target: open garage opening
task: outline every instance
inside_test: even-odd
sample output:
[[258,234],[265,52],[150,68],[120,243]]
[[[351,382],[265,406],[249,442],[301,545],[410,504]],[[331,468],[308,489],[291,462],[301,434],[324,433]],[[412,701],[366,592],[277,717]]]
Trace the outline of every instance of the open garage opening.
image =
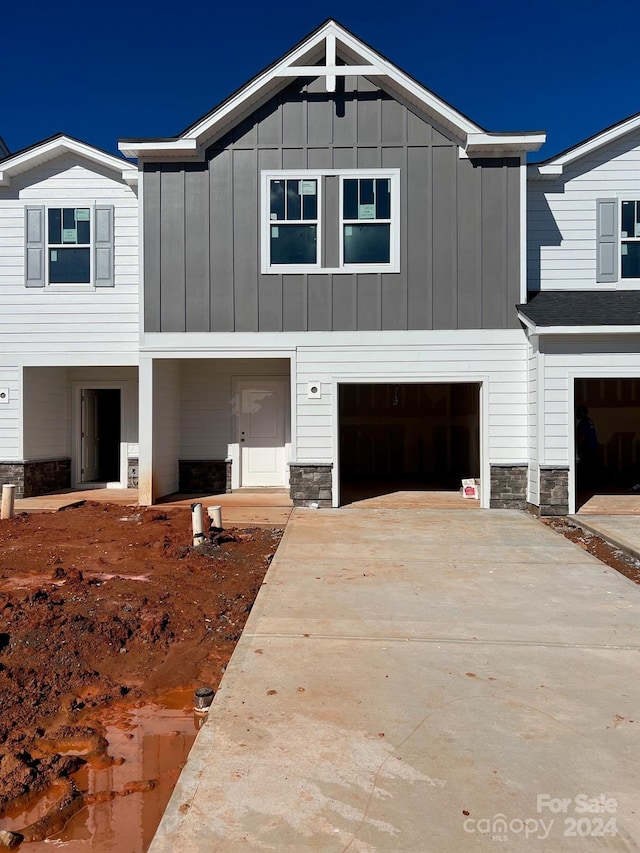
[[574,391],[575,408],[576,494],[576,509],[580,508],[595,495],[640,495],[640,378],[619,378],[615,379],[576,379]]
[[460,489],[462,478],[478,478],[480,474],[480,442],[479,437],[480,383],[401,383],[367,384],[339,384],[340,504],[400,491],[451,491]]

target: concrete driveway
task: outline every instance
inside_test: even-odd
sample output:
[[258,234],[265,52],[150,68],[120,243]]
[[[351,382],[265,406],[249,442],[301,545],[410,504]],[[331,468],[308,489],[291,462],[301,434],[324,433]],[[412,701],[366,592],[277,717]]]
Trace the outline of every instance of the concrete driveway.
[[640,589],[525,513],[507,511],[354,509],[346,510],[295,510],[219,691],[149,852],[177,851],[320,851],[324,853],[459,853],[463,851],[628,851],[640,849],[640,681]]

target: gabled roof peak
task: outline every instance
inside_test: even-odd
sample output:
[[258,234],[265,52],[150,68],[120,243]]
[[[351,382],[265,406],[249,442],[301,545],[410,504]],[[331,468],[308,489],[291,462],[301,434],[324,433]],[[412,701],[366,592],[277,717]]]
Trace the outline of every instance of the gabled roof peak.
[[121,140],[119,148],[127,157],[180,158],[201,159],[208,144],[227,130],[250,110],[255,109],[296,78],[324,78],[327,92],[335,92],[337,77],[356,75],[367,77],[393,95],[400,96],[419,110],[433,117],[457,139],[468,155],[487,156],[536,150],[546,141],[544,133],[490,134],[412,78],[333,19],[328,19],[288,52],[177,137],[157,140]]
[[59,133],[24,149],[0,159],[0,186],[9,186],[13,177],[66,153],[71,153],[118,173],[127,184],[136,184],[138,177],[137,171],[130,163],[123,159],[62,133]]
[[536,179],[552,179],[563,174],[565,168],[583,157],[632,132],[640,129],[640,112],[604,129],[575,145],[544,161],[529,166],[529,176]]

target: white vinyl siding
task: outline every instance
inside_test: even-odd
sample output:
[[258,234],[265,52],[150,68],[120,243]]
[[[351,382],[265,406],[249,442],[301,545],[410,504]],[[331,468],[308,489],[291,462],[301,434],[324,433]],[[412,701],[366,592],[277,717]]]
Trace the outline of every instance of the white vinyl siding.
[[[297,351],[297,459],[309,462],[331,462],[334,454],[332,441],[333,385],[357,377],[362,381],[391,382],[466,382],[483,381],[477,377],[485,377],[488,384],[488,435],[486,439],[490,463],[524,464],[528,457],[527,438],[527,387],[526,342],[522,332],[501,333],[511,339],[509,343],[491,345],[491,332],[476,334],[476,341],[470,342],[468,332],[449,332],[451,344],[428,344],[428,332],[422,346],[383,346],[383,335],[379,346],[347,346],[299,347]],[[307,383],[316,381],[321,382],[322,398],[315,401],[307,400]]]
[[71,456],[71,434],[68,428],[68,403],[70,399],[66,367],[43,367],[41,368],[24,368],[24,458],[30,460]]
[[226,459],[230,454],[230,445],[237,440],[233,401],[235,378],[263,376],[289,378],[289,359],[231,359],[181,361],[180,436],[180,459]]
[[21,378],[21,369],[17,366],[4,365],[0,362],[0,387],[8,390],[9,395],[8,402],[0,404],[0,462],[20,460],[22,456],[21,423],[21,411],[22,407],[21,394],[22,383]]
[[623,279],[612,285],[596,284],[596,200],[601,198],[640,199],[640,132],[636,131],[566,168],[563,176],[552,180],[529,180],[527,209],[528,227],[528,282],[531,289],[553,290],[564,289],[602,289],[627,286]]
[[[3,354],[72,352],[80,355],[85,352],[95,353],[136,352],[138,341],[138,201],[133,189],[115,177],[78,163],[76,159],[66,155],[14,178],[9,188],[0,188],[0,336]],[[115,287],[95,289],[84,285],[24,289],[25,245],[25,205],[92,207],[97,204],[113,205],[115,246],[114,265]]]
[[538,404],[538,383],[539,377],[538,364],[539,356],[536,348],[529,341],[528,352],[528,436],[529,458],[528,487],[528,494],[527,499],[529,503],[537,505],[539,501],[539,473],[538,450],[538,424],[537,420]]

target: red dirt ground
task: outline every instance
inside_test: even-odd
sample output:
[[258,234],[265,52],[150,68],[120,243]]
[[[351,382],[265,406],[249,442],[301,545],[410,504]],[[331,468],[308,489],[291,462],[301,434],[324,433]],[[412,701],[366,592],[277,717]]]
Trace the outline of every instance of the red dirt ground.
[[21,515],[0,523],[0,811],[55,784],[69,787],[68,800],[80,796],[68,778],[83,761],[68,747],[79,741],[99,752],[102,741],[101,715],[122,700],[138,702],[175,687],[207,684],[216,688],[250,611],[283,531],[269,530],[227,530],[212,539],[202,553],[191,548],[191,515],[188,509],[160,510],[91,503],[50,514]]

